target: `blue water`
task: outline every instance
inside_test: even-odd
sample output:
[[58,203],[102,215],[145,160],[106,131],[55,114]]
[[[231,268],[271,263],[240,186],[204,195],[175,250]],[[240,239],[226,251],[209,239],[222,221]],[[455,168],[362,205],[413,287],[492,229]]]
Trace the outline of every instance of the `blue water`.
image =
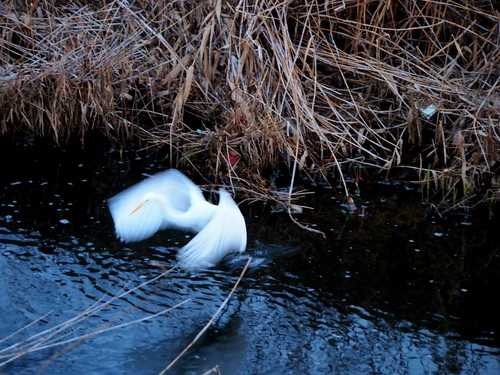
[[[489,209],[471,214],[463,213],[441,217],[421,205],[418,190],[406,184],[366,184],[355,198],[359,210],[351,213],[343,204],[341,188],[317,187],[307,203],[315,208],[294,217],[325,232],[325,240],[294,225],[285,213],[273,213],[269,205],[242,205],[249,232],[248,253],[214,269],[191,274],[176,269],[157,280],[140,286],[175,266],[175,251],[187,241],[189,234],[166,231],[138,244],[122,244],[114,237],[112,221],[107,210],[106,199],[141,179],[141,173],[152,173],[167,167],[162,155],[142,152],[124,152],[104,148],[64,151],[50,147],[2,147],[0,193],[0,374],[157,374],[167,367],[200,332],[228,296],[250,255],[253,261],[231,299],[210,327],[168,372],[175,374],[204,374],[217,366],[221,374],[347,374],[364,373],[417,374],[500,374],[499,310],[496,304],[500,277],[499,244],[496,235],[499,221]],[[65,323],[57,332],[52,328]]]

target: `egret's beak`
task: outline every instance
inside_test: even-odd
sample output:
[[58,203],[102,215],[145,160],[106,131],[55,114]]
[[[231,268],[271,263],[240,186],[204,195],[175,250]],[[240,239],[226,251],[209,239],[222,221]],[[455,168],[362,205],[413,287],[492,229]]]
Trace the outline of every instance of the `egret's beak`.
[[129,215],[131,215],[137,211],[141,208],[143,207],[144,203],[145,202],[141,202],[133,211],[131,211]]

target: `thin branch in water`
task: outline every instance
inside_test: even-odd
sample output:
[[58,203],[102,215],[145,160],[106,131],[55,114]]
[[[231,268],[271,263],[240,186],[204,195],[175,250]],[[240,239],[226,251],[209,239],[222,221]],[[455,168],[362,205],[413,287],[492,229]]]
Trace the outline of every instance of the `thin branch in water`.
[[250,264],[252,260],[252,257],[250,257],[244,267],[238,279],[235,283],[229,294],[223,302],[218,309],[207,323],[200,331],[196,336],[172,362],[163,370],[158,375],[163,375],[191,348],[208,329],[214,321],[220,314],[223,309],[228,303],[233,294],[240,283]]

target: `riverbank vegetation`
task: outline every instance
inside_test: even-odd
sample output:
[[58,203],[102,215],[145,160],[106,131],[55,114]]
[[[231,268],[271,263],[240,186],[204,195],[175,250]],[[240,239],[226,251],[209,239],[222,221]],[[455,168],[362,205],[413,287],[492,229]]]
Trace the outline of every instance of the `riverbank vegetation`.
[[[361,179],[369,173],[381,173],[381,178],[392,175],[421,185],[424,199],[439,204],[467,206],[479,201],[497,201],[500,197],[499,67],[500,63],[499,14],[491,1],[335,1],[148,1],[61,1],[7,1],[0,4],[0,132],[15,136],[47,136],[60,145],[75,137],[84,141],[89,129],[97,129],[119,146],[140,142],[141,147],[164,147],[171,166],[193,167],[205,175],[218,176],[254,199],[269,199],[285,205],[293,198],[296,174],[345,183],[345,178]],[[286,174],[286,194],[279,193],[278,172]],[[352,193],[346,186],[346,199]]]

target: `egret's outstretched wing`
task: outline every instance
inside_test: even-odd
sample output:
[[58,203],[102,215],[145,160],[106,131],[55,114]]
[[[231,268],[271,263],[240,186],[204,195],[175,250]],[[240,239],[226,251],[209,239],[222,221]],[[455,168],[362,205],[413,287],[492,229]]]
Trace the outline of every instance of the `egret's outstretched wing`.
[[116,235],[125,242],[138,241],[145,239],[151,236],[159,230],[169,227],[175,227],[175,223],[170,221],[165,207],[158,201],[150,201],[138,210],[131,214],[144,200],[145,195],[149,193],[154,193],[165,197],[168,201],[170,205],[180,212],[186,211],[190,208],[193,198],[198,199],[204,199],[201,190],[192,181],[179,171],[175,170],[168,170],[151,176],[109,199],[109,208],[115,224]]
[[236,204],[228,192],[223,189],[219,189],[220,198],[216,213],[208,224],[185,246],[179,251],[178,258],[180,266],[185,269],[192,270],[214,266],[223,258],[231,252],[243,252],[246,247],[247,237],[245,220]]
[[[155,202],[152,204],[143,205],[143,207],[132,214],[129,213],[134,209],[132,208],[128,213],[125,211],[120,211],[121,213],[113,216],[116,234],[118,238],[125,242],[134,242],[143,240],[152,236],[159,230],[163,228],[163,208]],[[113,202],[116,209],[119,210],[119,205],[122,204],[126,205],[126,203],[118,201]],[[111,201],[110,203],[110,210],[111,208]]]

